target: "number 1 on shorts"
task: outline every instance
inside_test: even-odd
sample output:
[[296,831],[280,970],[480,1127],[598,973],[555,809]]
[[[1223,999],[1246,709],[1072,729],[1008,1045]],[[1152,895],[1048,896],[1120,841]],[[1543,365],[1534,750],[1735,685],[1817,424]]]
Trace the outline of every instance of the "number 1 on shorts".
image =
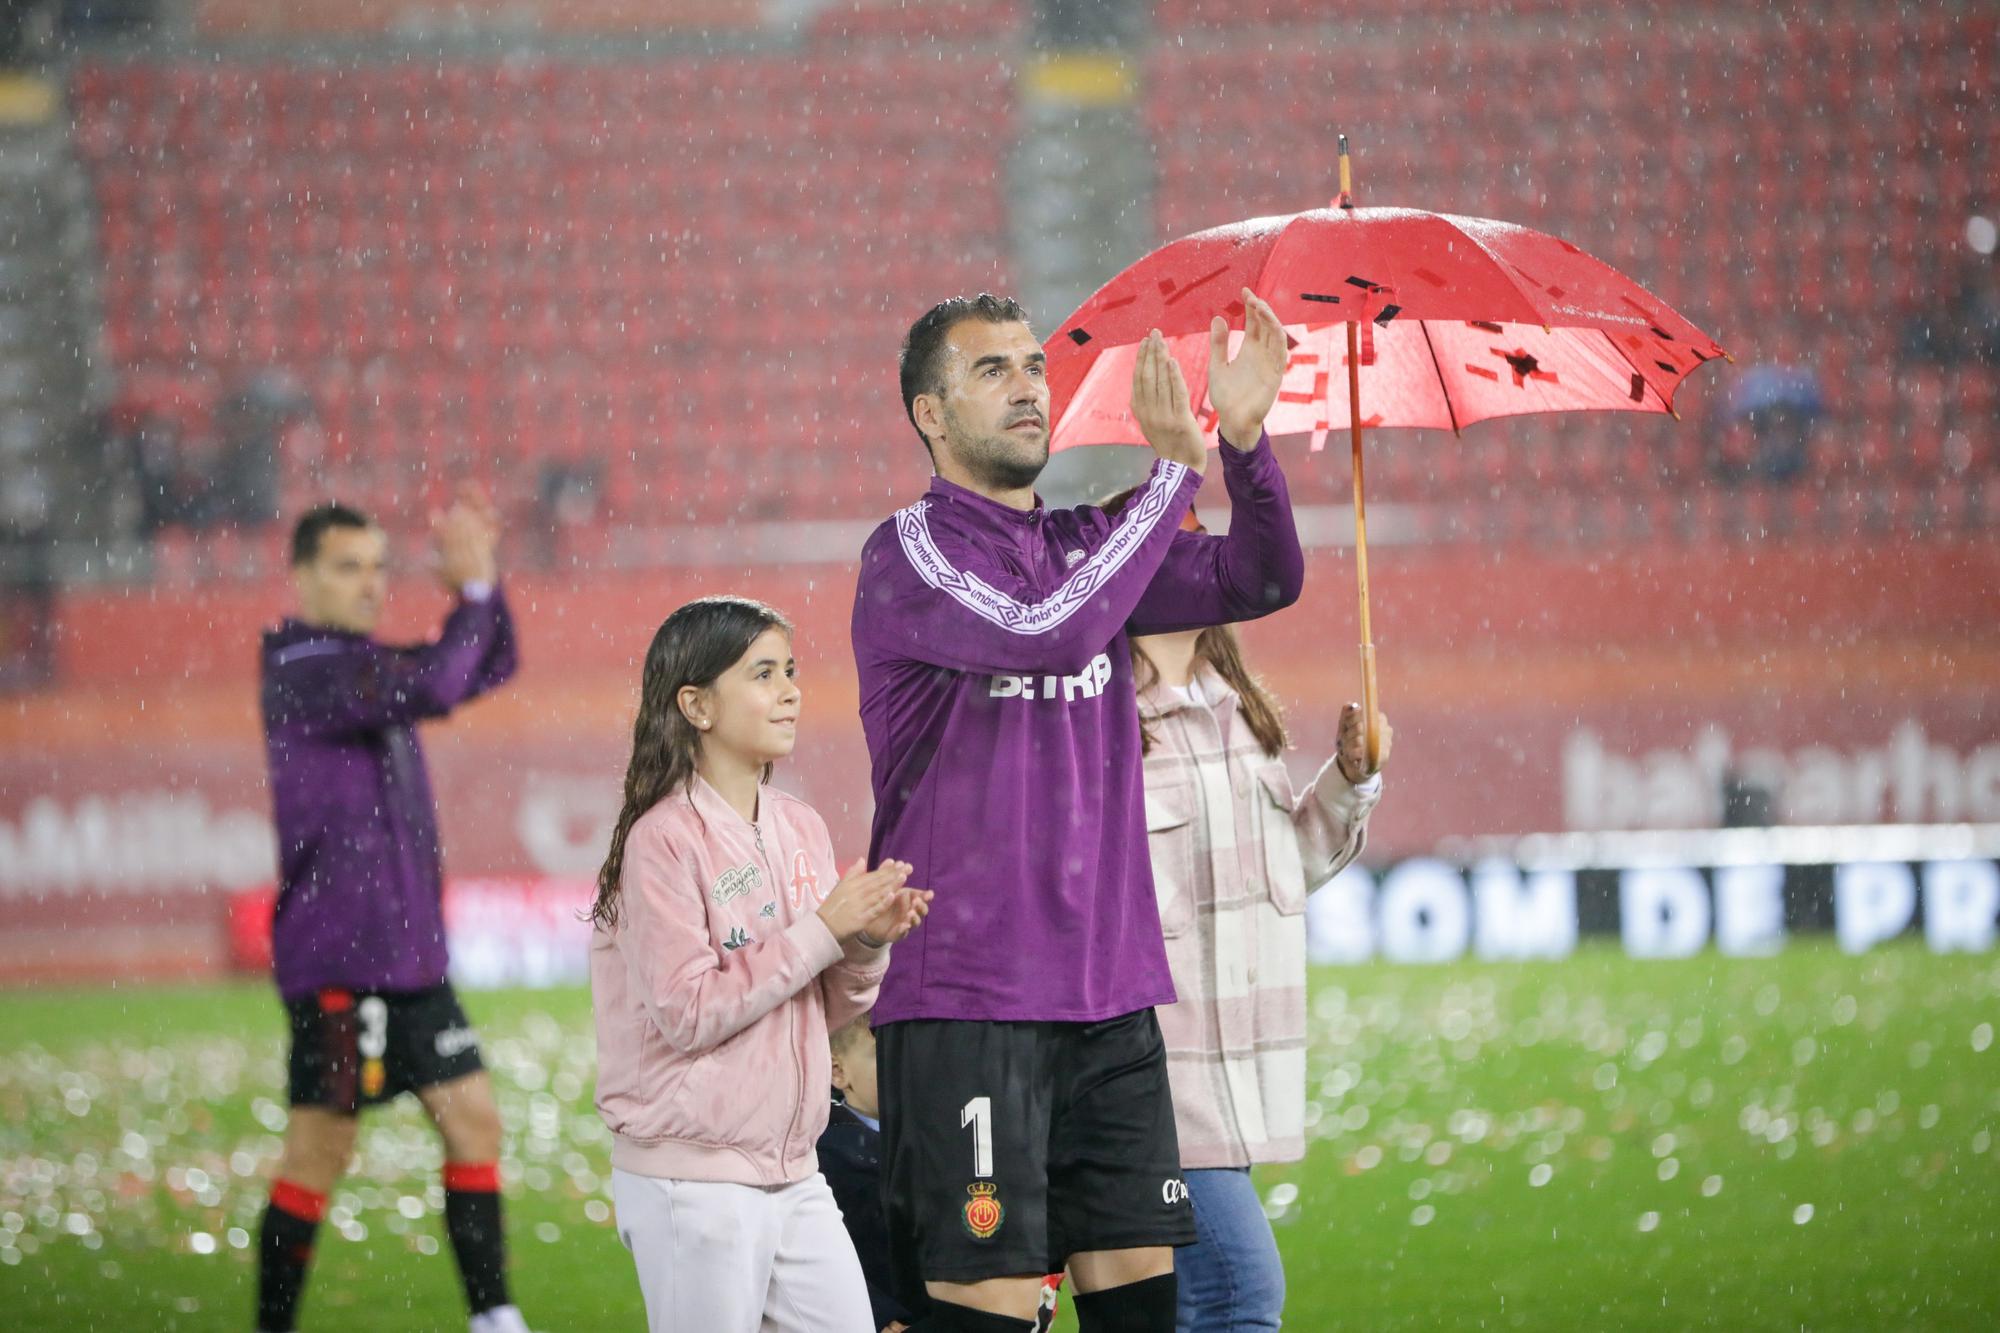
[[970,1099],[961,1110],[961,1128],[970,1125],[974,1128],[975,1177],[990,1178],[993,1173],[992,1120],[990,1097],[982,1095]]

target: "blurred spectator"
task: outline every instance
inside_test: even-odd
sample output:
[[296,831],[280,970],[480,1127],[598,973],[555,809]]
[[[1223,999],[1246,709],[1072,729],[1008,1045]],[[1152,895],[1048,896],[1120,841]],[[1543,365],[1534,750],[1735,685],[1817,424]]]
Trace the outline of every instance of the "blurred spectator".
[[1717,479],[1730,484],[1746,481],[1788,483],[1797,479],[1806,468],[1812,434],[1825,408],[1818,377],[1811,368],[1765,364],[1748,368],[1735,382],[1720,431],[1710,446],[1710,471]]
[[117,530],[146,540],[171,527],[197,532],[224,526],[258,530],[278,518],[280,453],[286,434],[314,415],[310,397],[293,377],[273,370],[252,373],[214,411],[212,428],[203,427],[204,412],[133,389],[107,413],[101,436],[107,475],[114,493],[112,523]]
[[1997,224],[1983,217],[1974,217],[1967,225],[1967,250],[1961,253],[1958,276],[1949,300],[1941,309],[1921,312],[1906,324],[1902,350],[1907,361],[1926,361],[1942,365],[1977,364],[2000,368],[2000,259],[1995,258]]
[[142,539],[150,539],[168,527],[199,527],[200,481],[194,472],[179,429],[170,416],[149,410],[114,413],[104,446],[111,475],[127,479],[130,499],[119,516],[120,526]]
[[46,473],[39,467],[17,464],[0,473],[0,694],[43,686],[53,679],[55,663],[53,625],[57,587],[52,530],[53,496]]
[[150,26],[159,18],[160,0],[60,0],[61,24],[66,33],[83,39],[98,34],[113,36]]
[[594,526],[600,517],[601,474],[596,463],[565,460],[548,460],[541,465],[536,498],[536,520],[533,529],[542,566],[550,567],[559,562],[568,548],[567,538],[571,532]]
[[54,0],[0,0],[0,68],[19,68],[31,65],[47,47],[53,31],[57,5]]
[[255,529],[275,522],[278,516],[278,461],[280,444],[288,429],[311,414],[311,398],[293,377],[273,369],[254,373],[219,409],[217,427],[219,439],[209,493],[207,520]]

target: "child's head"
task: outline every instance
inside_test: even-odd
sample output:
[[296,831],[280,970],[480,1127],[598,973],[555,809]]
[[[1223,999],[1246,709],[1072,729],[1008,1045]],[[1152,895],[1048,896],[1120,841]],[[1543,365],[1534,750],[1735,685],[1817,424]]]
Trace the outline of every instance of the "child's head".
[[660,708],[662,726],[658,734],[663,745],[685,754],[691,771],[706,750],[754,766],[766,766],[790,754],[795,743],[800,700],[792,649],[792,628],[780,613],[758,602],[733,597],[704,598],[680,608],[661,626],[648,653],[643,680],[641,714]]
[[794,678],[790,623],[775,609],[745,598],[719,596],[699,599],[676,610],[659,628],[647,652],[622,808],[599,879],[593,919],[610,926],[615,920],[625,841],[634,822],[660,800],[688,786],[705,752],[764,768],[793,750],[800,697]]
[[832,1085],[841,1094],[850,1109],[876,1120],[880,1113],[876,1061],[876,1044],[872,1034],[869,1015],[863,1014],[830,1035],[832,1058]]

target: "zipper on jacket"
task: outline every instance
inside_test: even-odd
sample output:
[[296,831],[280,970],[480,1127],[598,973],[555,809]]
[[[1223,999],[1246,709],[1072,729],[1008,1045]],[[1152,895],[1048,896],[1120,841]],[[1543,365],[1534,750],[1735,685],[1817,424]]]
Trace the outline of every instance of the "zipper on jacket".
[[[805,1095],[803,1063],[798,1049],[796,1008],[800,998],[796,995],[785,1004],[788,1026],[787,1045],[793,1060],[795,1073],[795,1087],[798,1091],[793,1115],[788,1119],[786,1132],[781,1142],[779,1174],[782,1179],[790,1157],[790,1144],[797,1126]],[[781,883],[772,865],[762,837],[761,825],[753,821],[752,825],[755,847],[765,872],[769,878],[775,898]]]

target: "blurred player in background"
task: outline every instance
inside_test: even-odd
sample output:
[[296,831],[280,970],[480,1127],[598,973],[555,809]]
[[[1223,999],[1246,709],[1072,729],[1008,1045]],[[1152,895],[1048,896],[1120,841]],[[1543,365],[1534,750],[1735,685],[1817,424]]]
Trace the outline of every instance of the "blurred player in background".
[[321,1214],[353,1151],[359,1110],[414,1091],[444,1139],[445,1226],[463,1278],[473,1333],[524,1333],[525,1323],[508,1294],[499,1182],[500,1118],[475,1035],[448,981],[436,808],[415,728],[504,683],[516,670],[515,632],[497,580],[497,517],[482,496],[469,489],[433,521],[438,577],[458,598],[435,643],[395,648],[371,638],[385,599],[386,535],[360,512],[330,503],[301,516],[291,542],[297,613],[263,636],[262,709],[279,847],[280,880],[272,943],[276,982],[291,1019],[290,1116],[280,1168],[261,1227],[257,1327],[275,1333],[293,1329]]

